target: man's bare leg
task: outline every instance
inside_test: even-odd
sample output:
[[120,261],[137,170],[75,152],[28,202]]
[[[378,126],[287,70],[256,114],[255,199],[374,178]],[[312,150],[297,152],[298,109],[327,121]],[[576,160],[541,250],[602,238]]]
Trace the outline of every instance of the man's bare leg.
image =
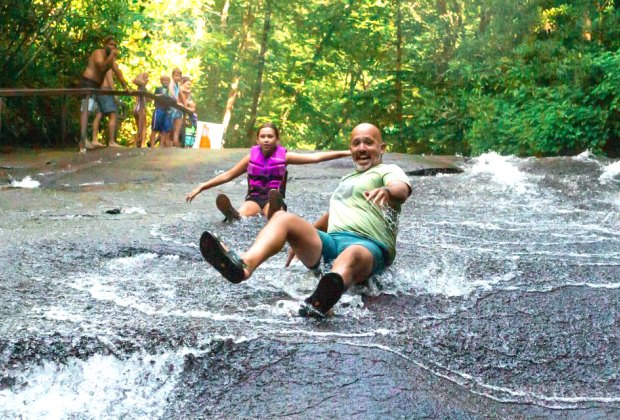
[[353,245],[346,248],[334,261],[332,265],[331,271],[339,274],[343,279],[345,287],[347,288],[354,284],[360,283],[366,280],[371,274],[373,266],[374,258],[370,251],[366,248],[360,245]]
[[374,259],[372,254],[366,247],[359,245],[351,245],[344,250],[336,259],[333,264],[331,271],[322,276],[315,290],[312,295],[305,299],[299,310],[299,314],[304,317],[311,317],[324,318],[333,307],[339,300],[348,287],[354,283],[361,283],[371,275]]
[[[85,112],[82,110],[87,109],[88,105],[88,100],[84,99],[82,101],[82,105],[80,119],[80,133],[83,133],[85,131],[85,127],[87,127],[88,121],[88,112]],[[91,143],[87,138],[85,141],[85,145],[86,149],[92,149],[93,147]]]
[[91,147],[95,148],[96,147],[104,147],[106,146],[98,141],[98,137],[100,125],[101,119],[102,121],[103,113],[101,112],[97,112],[93,120],[93,131],[92,136]]
[[245,279],[249,278],[253,272],[259,265],[282,249],[286,242],[288,242],[301,262],[307,267],[313,267],[319,262],[322,249],[322,242],[314,226],[307,221],[296,215],[286,212],[277,212],[257,236],[254,243],[246,253],[241,256],[246,265],[245,271],[246,273]]
[[117,116],[116,112],[112,112],[108,114],[109,122],[108,120],[109,141],[108,146],[113,147],[122,147],[121,145],[116,142],[116,128]]

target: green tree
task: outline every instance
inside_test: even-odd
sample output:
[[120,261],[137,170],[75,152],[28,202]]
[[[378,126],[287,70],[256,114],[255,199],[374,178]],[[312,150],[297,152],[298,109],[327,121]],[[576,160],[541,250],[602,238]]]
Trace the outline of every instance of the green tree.
[[[522,155],[577,154],[585,149],[618,156],[620,132],[619,89],[620,8],[617,0],[526,0],[420,0],[412,3],[399,0],[346,0],[293,3],[280,0],[243,1],[215,0],[110,0],[99,4],[80,0],[8,0],[0,5],[0,87],[75,87],[90,53],[100,46],[102,37],[113,34],[121,43],[120,67],[130,80],[143,70],[151,74],[151,86],[158,84],[158,78],[177,66],[192,78],[199,119],[224,123],[226,146],[247,146],[256,125],[269,120],[281,126],[286,146],[321,149],[346,147],[348,131],[359,122],[370,121],[381,127],[390,150],[409,153],[476,154],[491,150]],[[62,129],[57,110],[64,105],[73,112],[69,128],[70,137],[77,142],[77,101],[42,98],[9,98],[4,103],[1,143],[55,145]],[[128,118],[121,127],[121,139],[129,140],[136,129]],[[128,110],[135,100],[128,97],[121,99]]]

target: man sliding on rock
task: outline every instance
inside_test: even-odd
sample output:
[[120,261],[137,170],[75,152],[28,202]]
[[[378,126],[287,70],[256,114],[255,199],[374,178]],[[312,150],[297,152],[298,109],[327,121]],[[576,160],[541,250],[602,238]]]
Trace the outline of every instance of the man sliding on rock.
[[314,293],[304,301],[299,311],[301,316],[323,317],[337,302],[348,287],[364,281],[372,275],[381,271],[394,261],[398,221],[401,206],[411,194],[411,186],[407,176],[399,166],[381,163],[385,149],[380,130],[372,124],[365,123],[353,128],[350,139],[350,150],[356,171],[342,178],[330,200],[329,211],[313,224],[296,215],[283,211],[276,212],[267,224],[258,234],[253,245],[240,257],[233,251],[227,249],[212,233],[204,232],[200,241],[201,252],[206,260],[228,280],[236,284],[248,279],[259,265],[282,249],[287,241],[292,249],[286,265],[287,267],[295,254],[305,266],[311,269],[318,267],[322,258],[327,263],[332,262],[331,271],[322,276]]

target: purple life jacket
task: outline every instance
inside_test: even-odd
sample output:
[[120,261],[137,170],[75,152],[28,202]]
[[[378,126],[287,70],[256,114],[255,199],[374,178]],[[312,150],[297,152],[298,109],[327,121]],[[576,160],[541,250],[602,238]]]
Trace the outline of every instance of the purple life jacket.
[[277,145],[273,153],[267,158],[262,154],[260,146],[256,145],[251,148],[250,157],[247,169],[248,179],[248,193],[246,197],[265,202],[268,198],[268,193],[270,189],[279,189],[283,197],[285,196],[286,178],[287,171],[286,166],[286,155],[287,149],[280,145]]

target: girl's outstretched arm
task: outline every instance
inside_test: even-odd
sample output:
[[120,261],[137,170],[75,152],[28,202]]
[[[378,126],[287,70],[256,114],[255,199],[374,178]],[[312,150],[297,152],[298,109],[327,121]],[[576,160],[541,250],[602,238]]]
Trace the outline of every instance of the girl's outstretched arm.
[[338,151],[318,152],[303,154],[292,152],[287,152],[286,157],[286,164],[308,164],[321,162],[345,157],[351,156],[350,149],[345,151]]
[[238,162],[234,167],[223,173],[199,185],[186,196],[186,202],[190,202],[199,194],[203,191],[230,181],[241,175],[247,171],[250,156],[248,154]]

